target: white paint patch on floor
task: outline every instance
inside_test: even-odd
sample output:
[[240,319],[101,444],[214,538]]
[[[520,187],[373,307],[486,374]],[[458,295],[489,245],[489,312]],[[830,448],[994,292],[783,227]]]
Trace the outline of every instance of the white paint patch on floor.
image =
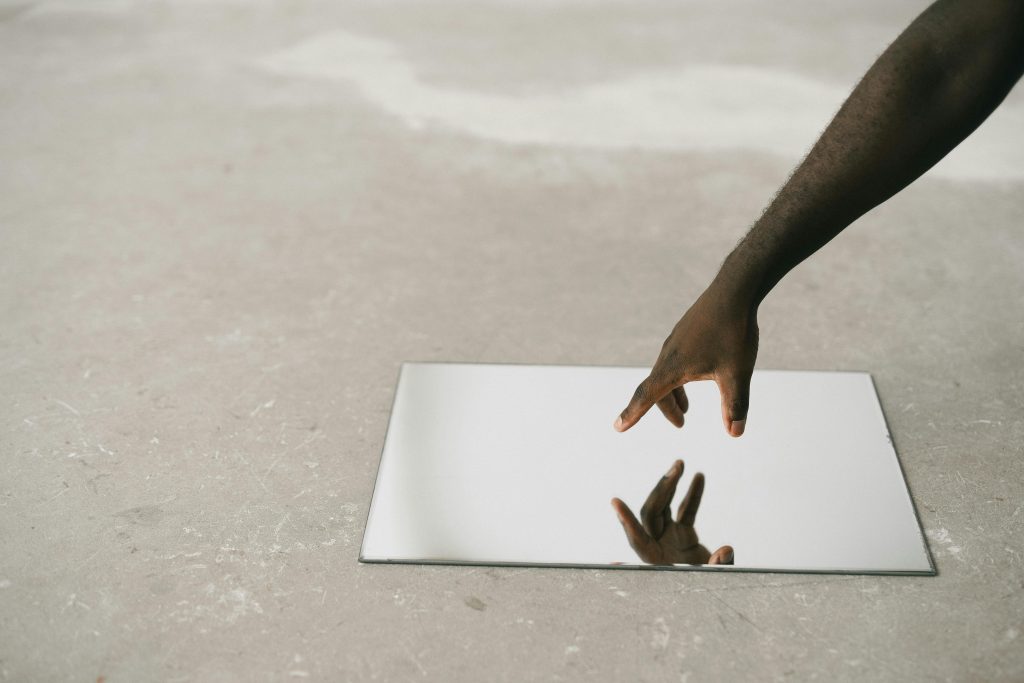
[[928,538],[933,542],[932,549],[938,554],[944,550],[961,562],[965,560],[960,555],[962,549],[959,545],[955,544],[947,529],[943,528],[925,531]]
[[[440,87],[421,81],[413,65],[391,43],[334,30],[317,36],[260,60],[260,67],[279,75],[343,82],[355,85],[368,100],[418,130],[429,122],[481,138],[516,145],[548,145],[616,149],[630,148],[691,151],[750,150],[796,159],[804,155],[849,92],[847,88],[827,84],[782,70],[748,66],[706,64],[643,72],[628,78],[543,94],[507,95]],[[931,174],[950,179],[977,180],[1024,180],[1024,106],[1009,103],[995,113],[983,128],[936,167]]]

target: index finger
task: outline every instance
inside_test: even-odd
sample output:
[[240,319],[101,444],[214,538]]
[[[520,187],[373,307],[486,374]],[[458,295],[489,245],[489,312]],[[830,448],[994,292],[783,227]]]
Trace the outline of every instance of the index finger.
[[642,561],[650,562],[654,556],[655,541],[649,536],[635,516],[626,504],[618,498],[612,498],[612,504],[623,527],[630,545]]
[[662,378],[657,377],[652,373],[638,385],[629,403],[614,423],[614,428],[619,432],[625,431],[635,424],[661,399],[672,390],[673,386]]
[[665,475],[658,482],[652,490],[641,509],[641,519],[646,530],[655,539],[660,538],[672,520],[670,506],[675,493],[678,482],[681,477],[684,466],[682,460],[676,460]]

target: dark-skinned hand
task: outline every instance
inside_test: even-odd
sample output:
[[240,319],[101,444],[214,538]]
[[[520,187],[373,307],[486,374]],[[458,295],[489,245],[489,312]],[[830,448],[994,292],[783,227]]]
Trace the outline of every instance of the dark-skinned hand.
[[744,297],[732,294],[731,288],[715,282],[698,299],[683,316],[664,343],[650,374],[637,388],[629,404],[615,421],[614,428],[621,432],[635,425],[655,403],[668,420],[677,427],[683,427],[688,400],[683,387],[687,382],[710,379],[716,382],[720,390],[723,422],[728,433],[735,437],[742,435],[747,417],[750,381],[757,353],[758,335],[755,307],[749,305]]
[[704,478],[700,472],[695,475],[674,519],[670,507],[685,464],[678,459],[652,490],[641,510],[641,523],[624,502],[617,498],[612,499],[612,505],[618,516],[631,546],[643,562],[659,565],[683,564],[704,565],[732,565],[734,561],[733,547],[726,545],[711,553],[699,542],[694,523],[703,492]]

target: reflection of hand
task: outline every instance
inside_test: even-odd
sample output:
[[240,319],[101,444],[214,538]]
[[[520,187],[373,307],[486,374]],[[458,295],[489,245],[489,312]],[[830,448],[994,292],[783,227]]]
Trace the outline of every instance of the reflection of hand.
[[656,403],[667,419],[677,427],[682,427],[689,402],[682,385],[690,381],[712,379],[717,383],[721,394],[722,416],[727,431],[734,437],[743,434],[748,409],[750,381],[757,353],[758,333],[755,308],[750,306],[743,297],[732,294],[730,288],[713,283],[688,310],[665,341],[650,374],[637,388],[629,404],[615,421],[615,430],[625,431],[634,425]]
[[677,460],[653,489],[641,509],[642,525],[624,502],[617,498],[612,499],[612,504],[624,528],[628,541],[642,561],[651,564],[691,564],[732,565],[734,558],[732,546],[723,546],[712,554],[703,545],[699,544],[694,522],[700,503],[704,486],[704,476],[700,473],[696,473],[679,508],[677,519],[673,521],[670,506],[683,471],[683,461]]

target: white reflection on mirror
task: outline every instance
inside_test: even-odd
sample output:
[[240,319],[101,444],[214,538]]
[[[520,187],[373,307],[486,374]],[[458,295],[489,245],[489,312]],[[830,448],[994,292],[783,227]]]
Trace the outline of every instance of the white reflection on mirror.
[[[616,433],[610,424],[648,372],[641,368],[405,363],[401,371],[361,550],[360,561],[499,565],[652,567],[678,569],[935,574],[870,376],[864,373],[756,371],[752,381],[750,415],[744,437],[731,439],[722,427],[718,389],[711,381],[687,384],[690,407],[683,430],[674,429],[655,409],[628,433]],[[611,502],[616,497],[636,515],[622,525]],[[649,495],[655,504],[640,512]]]

